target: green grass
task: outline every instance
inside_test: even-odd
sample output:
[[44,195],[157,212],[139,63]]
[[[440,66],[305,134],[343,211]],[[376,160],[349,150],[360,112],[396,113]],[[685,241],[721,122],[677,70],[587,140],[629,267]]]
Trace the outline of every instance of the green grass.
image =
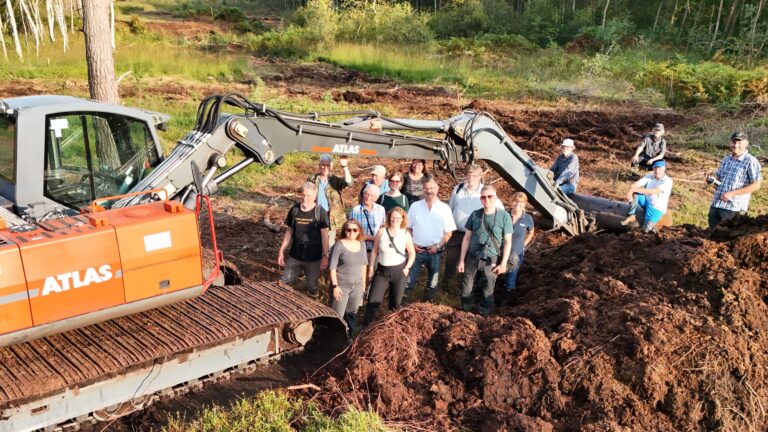
[[[117,77],[130,70],[132,76],[138,79],[150,77],[182,77],[199,81],[214,80],[224,82],[238,81],[246,77],[249,72],[247,57],[225,53],[221,54],[203,51],[193,47],[180,47],[171,41],[150,37],[122,36],[115,52],[115,68]],[[84,41],[76,35],[71,35],[70,48],[65,54],[60,46],[44,45],[38,57],[33,51],[26,53],[24,62],[12,61],[0,62],[0,75],[8,79],[41,79],[56,80],[87,79]],[[15,56],[9,52],[9,57]]]
[[168,426],[162,429],[166,432],[198,431],[203,432],[232,432],[261,431],[284,432],[300,431],[313,432],[386,432],[395,430],[385,426],[376,414],[358,410],[351,407],[335,419],[321,413],[312,403],[296,398],[290,398],[283,393],[272,391],[265,391],[252,399],[242,399],[227,408],[217,407],[208,408],[197,418],[188,420],[178,416],[171,418]]
[[405,46],[341,43],[330,49],[320,51],[315,56],[320,60],[343,67],[357,70],[379,77],[412,83],[424,83],[459,87],[467,97],[481,97],[489,99],[511,99],[528,98],[554,102],[561,98],[578,100],[594,100],[598,102],[639,100],[651,106],[665,106],[664,98],[659,92],[649,88],[639,91],[625,78],[618,75],[609,68],[610,58],[603,56],[586,57],[567,53],[557,47],[534,51],[524,50],[507,55],[484,51],[448,52],[437,47],[425,46]]

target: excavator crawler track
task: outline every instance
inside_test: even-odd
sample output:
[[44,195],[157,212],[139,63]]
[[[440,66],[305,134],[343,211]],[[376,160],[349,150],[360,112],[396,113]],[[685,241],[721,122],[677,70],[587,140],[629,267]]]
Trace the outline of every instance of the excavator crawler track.
[[200,297],[160,308],[111,320],[20,344],[0,348],[0,431],[34,430],[85,417],[104,419],[104,412],[124,414],[132,410],[119,409],[120,405],[170,391],[174,388],[255,361],[270,361],[283,353],[300,349],[311,331],[310,323],[332,327],[341,332],[344,327],[332,310],[287,287],[277,284],[244,280],[238,285],[212,287]]

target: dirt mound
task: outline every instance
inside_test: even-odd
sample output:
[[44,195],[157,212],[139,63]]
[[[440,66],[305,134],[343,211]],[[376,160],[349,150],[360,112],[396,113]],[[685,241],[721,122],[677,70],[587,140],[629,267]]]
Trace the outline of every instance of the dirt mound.
[[768,401],[768,286],[765,278],[768,237],[764,219],[740,219],[712,233],[691,227],[671,228],[656,236],[636,233],[584,235],[558,247],[529,256],[519,281],[519,295],[498,315],[486,318],[440,306],[413,305],[387,316],[363,333],[351,348],[315,380],[325,390],[316,398],[329,409],[354,405],[373,408],[386,418],[433,430],[590,430],[766,430]]

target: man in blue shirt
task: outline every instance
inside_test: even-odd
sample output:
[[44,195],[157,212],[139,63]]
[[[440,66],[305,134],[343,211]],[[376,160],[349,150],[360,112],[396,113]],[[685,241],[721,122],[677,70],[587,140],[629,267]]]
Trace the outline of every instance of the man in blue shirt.
[[738,131],[732,134],[730,143],[731,153],[722,160],[720,166],[714,176],[707,176],[707,182],[716,184],[713,200],[710,207],[708,217],[708,224],[710,228],[714,228],[721,221],[730,219],[739,214],[747,213],[751,193],[760,188],[762,179],[760,163],[756,158],[748,153],[749,142],[746,133]]

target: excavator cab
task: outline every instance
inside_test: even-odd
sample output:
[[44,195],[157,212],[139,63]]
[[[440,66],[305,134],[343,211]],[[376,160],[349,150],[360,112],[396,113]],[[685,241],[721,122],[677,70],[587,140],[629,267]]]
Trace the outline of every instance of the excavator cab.
[[86,207],[96,199],[126,193],[160,163],[161,158],[146,122],[122,115],[111,113],[80,112],[48,115],[45,120],[45,151],[44,196],[67,207],[79,209]]

